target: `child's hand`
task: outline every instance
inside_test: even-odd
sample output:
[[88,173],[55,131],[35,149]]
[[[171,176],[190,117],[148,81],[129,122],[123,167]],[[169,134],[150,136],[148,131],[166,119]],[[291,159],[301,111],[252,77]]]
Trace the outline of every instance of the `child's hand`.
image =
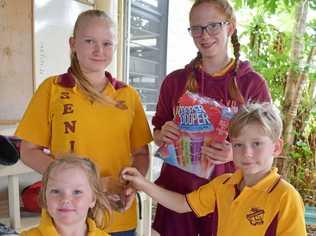
[[132,185],[130,182],[129,184],[127,184],[124,192],[125,196],[125,206],[124,210],[128,210],[132,205],[135,199],[136,194],[136,190]]
[[161,142],[169,144],[172,143],[179,138],[180,134],[180,132],[177,124],[173,121],[167,121],[162,127],[160,133],[160,140]]
[[143,188],[146,182],[147,182],[145,178],[136,168],[131,167],[127,167],[123,169],[121,173],[121,178],[126,181],[130,182],[131,185],[137,190],[143,190]]
[[232,161],[233,157],[232,150],[232,144],[225,140],[224,142],[213,142],[208,146],[202,146],[201,151],[201,153],[202,157],[210,159],[213,164],[222,164],[227,162]]

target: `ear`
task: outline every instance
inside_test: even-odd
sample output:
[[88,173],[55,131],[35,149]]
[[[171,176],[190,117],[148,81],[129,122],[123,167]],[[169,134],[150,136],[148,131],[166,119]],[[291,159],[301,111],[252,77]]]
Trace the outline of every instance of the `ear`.
[[230,37],[231,37],[234,32],[236,28],[236,25],[234,23],[230,22],[227,27],[228,31],[229,38]]
[[94,195],[93,201],[90,203],[89,208],[91,208],[91,209],[95,207],[96,203],[96,198]]
[[273,155],[274,157],[278,156],[282,153],[283,147],[283,140],[280,138],[279,138],[274,142],[274,146]]
[[74,37],[70,37],[69,40],[69,45],[72,52],[76,51],[75,50],[75,38]]

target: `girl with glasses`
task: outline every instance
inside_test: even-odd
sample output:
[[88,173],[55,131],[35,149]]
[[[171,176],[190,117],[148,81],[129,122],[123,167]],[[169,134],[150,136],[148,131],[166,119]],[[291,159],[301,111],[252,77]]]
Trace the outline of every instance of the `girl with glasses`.
[[[168,75],[162,84],[156,112],[152,122],[154,126],[154,140],[157,145],[165,143],[169,144],[178,139],[180,132],[173,120],[175,108],[179,99],[187,90],[212,98],[237,111],[239,107],[247,102],[270,102],[271,98],[266,81],[252,69],[248,62],[239,60],[239,53],[240,45],[238,41],[235,16],[234,11],[227,0],[195,0],[190,12],[190,26],[189,31],[198,50],[197,57],[182,69],[177,70]],[[157,180],[157,184],[169,190],[184,194],[191,192],[215,177],[230,172],[234,172],[235,168],[232,162],[232,148],[229,140],[221,143],[215,141],[209,146],[203,146],[200,153],[210,159],[215,166],[209,179],[203,179],[167,164],[163,165],[160,176]],[[178,235],[185,236],[210,236],[216,230],[212,223],[215,217],[211,214],[198,219],[193,213],[179,214],[163,207],[158,205],[153,227],[157,231],[164,236]],[[233,47],[234,58],[229,57],[228,48],[230,41]]]

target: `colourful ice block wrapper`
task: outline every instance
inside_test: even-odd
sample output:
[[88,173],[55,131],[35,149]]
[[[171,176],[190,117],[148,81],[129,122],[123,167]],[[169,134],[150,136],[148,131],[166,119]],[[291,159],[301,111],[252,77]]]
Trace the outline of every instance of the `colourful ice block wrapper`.
[[234,114],[232,109],[223,105],[212,99],[207,97],[203,97],[187,91],[179,100],[178,104],[175,110],[174,122],[178,125],[181,134],[178,140],[171,144],[165,144],[161,145],[155,154],[155,156],[162,159],[167,163],[194,174],[200,177],[208,179],[214,167],[210,160],[201,156],[201,147],[209,145],[214,141],[224,141],[227,137],[229,123]]

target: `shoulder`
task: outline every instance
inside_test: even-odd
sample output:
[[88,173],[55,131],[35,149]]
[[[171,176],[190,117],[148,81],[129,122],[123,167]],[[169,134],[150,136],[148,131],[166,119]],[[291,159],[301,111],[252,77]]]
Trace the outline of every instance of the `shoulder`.
[[216,187],[225,186],[229,181],[233,175],[233,173],[227,173],[216,177],[206,184],[207,185],[213,185],[213,186],[215,185]]
[[223,184],[227,183],[228,179],[229,181],[233,175],[233,173],[228,173],[218,176],[211,181],[217,181],[219,183]]
[[54,86],[58,84],[59,76],[53,76],[49,77],[42,82],[39,86],[37,90],[49,89],[53,86]]
[[187,79],[187,70],[184,68],[182,68],[174,71],[168,74],[162,82],[161,87],[161,91],[164,92],[168,92],[168,93],[172,92],[177,89],[182,88],[185,86]]
[[187,72],[185,68],[181,68],[183,69],[180,69],[173,71],[166,76],[164,80],[164,83],[170,83],[186,77],[186,74]]
[[245,80],[249,80],[254,82],[254,83],[262,81],[263,82],[265,81],[261,74],[260,74],[252,68],[252,67],[249,61],[241,61],[239,67],[238,74],[238,78]]
[[284,180],[284,179],[280,178],[280,181],[269,190],[268,193],[270,197],[270,203],[274,202],[275,206],[279,205],[280,210],[283,211],[286,209],[292,209],[292,211],[296,211],[298,209],[302,209],[304,204],[302,199],[299,193],[291,184]]
[[89,218],[87,218],[87,222],[89,230],[89,231],[88,235],[91,236],[109,236],[109,234],[108,234],[104,231],[97,227],[95,221],[93,219]]
[[121,92],[122,91],[130,93],[134,95],[138,93],[137,92],[136,89],[122,81],[117,79],[113,77],[112,76],[109,72],[105,72],[106,75],[109,81],[109,82],[112,86],[117,92]]
[[292,201],[292,200],[297,201],[297,200],[301,201],[301,197],[297,190],[289,183],[283,179],[282,178],[276,189],[276,192],[280,195],[281,199]]

